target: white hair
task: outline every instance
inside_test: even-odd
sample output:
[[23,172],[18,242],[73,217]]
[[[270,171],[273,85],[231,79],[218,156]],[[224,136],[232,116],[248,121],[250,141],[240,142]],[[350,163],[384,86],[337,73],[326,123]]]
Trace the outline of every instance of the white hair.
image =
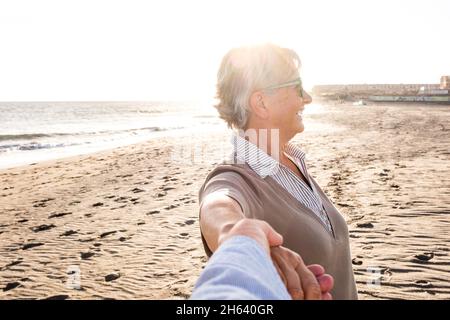
[[273,44],[264,44],[262,45],[248,46],[231,49],[223,58],[217,76],[217,93],[216,98],[220,101],[215,106],[219,113],[219,116],[227,123],[229,128],[244,129],[248,120],[250,111],[249,104],[249,99],[253,92],[274,85],[288,81],[299,76],[300,60],[296,52],[290,49],[280,47]]

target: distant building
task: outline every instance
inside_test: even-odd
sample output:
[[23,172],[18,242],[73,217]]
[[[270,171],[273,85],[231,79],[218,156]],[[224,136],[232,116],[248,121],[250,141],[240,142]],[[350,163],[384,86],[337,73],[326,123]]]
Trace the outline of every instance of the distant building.
[[317,96],[351,96],[359,98],[363,98],[372,95],[417,95],[420,89],[421,91],[439,90],[439,84],[425,84],[360,84],[338,85],[318,85],[313,88],[313,94]]
[[450,89],[450,76],[442,76],[441,78],[440,85],[440,89]]
[[440,84],[388,84],[358,84],[336,85],[318,85],[313,87],[313,94],[317,97],[321,97],[333,99],[363,99],[372,96],[421,96],[442,95],[449,96],[450,86],[450,76],[442,76],[441,79]]

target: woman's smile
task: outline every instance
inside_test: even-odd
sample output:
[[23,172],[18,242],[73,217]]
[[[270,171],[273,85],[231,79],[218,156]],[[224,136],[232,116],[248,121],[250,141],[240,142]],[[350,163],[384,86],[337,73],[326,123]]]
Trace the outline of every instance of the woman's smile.
[[304,110],[305,109],[302,109],[297,112],[297,117],[301,120],[303,120],[302,114]]

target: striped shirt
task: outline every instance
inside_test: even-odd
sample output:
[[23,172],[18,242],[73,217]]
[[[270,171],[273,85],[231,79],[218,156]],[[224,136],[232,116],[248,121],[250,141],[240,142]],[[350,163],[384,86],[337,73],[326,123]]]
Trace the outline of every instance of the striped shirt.
[[237,161],[243,163],[247,163],[253,171],[254,171],[263,179],[270,176],[297,200],[316,214],[329,232],[332,233],[332,228],[330,222],[319,195],[315,187],[307,170],[305,159],[305,154],[297,147],[290,143],[286,145],[284,154],[293,161],[310,185],[308,185],[291,170],[279,162],[252,143],[237,135],[232,135],[232,142]]

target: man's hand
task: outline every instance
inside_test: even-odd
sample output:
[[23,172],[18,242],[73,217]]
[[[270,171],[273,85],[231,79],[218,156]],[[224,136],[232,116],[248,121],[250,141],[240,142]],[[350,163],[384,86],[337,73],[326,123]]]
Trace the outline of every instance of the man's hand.
[[321,300],[319,299],[329,300],[333,298],[329,292],[333,286],[333,278],[324,272],[324,268],[319,265],[315,265],[305,266],[305,265],[301,257],[296,253],[286,248],[280,246],[271,248],[271,256],[277,270],[289,293],[294,300],[301,300],[305,299],[310,300]]
[[218,243],[219,247],[223,242],[232,237],[240,235],[250,237],[259,243],[271,257],[280,276],[292,298],[296,300],[309,299],[318,299],[328,300],[332,299],[330,292],[333,286],[333,279],[330,275],[326,274],[323,267],[319,265],[314,265],[306,266],[300,256],[291,250],[281,247],[283,240],[282,236],[278,233],[266,222],[261,220],[243,218],[235,224],[224,227],[219,237]]
[[253,219],[248,219],[246,218],[241,220],[232,226],[231,225],[229,230],[225,229],[227,231],[220,234],[218,242],[219,246],[225,241],[230,238],[238,235],[247,236],[253,239],[259,243],[270,256],[270,248],[273,247],[282,245],[283,240],[282,236],[278,233],[266,222],[261,220]]

